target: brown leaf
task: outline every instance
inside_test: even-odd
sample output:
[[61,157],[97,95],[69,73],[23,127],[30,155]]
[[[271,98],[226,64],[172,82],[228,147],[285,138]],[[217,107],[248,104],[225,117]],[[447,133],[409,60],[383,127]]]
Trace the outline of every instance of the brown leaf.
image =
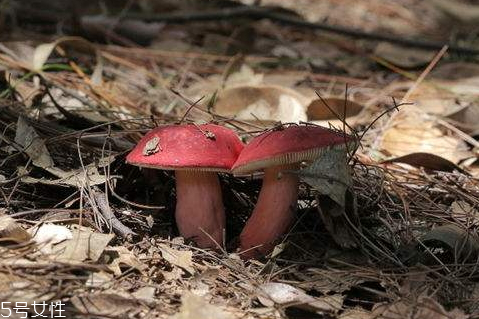
[[1,241],[12,241],[16,243],[23,243],[28,242],[31,238],[30,234],[20,225],[12,218],[5,214],[0,208],[0,237]]
[[233,314],[226,311],[226,310],[219,306],[211,304],[207,301],[205,297],[199,296],[187,291],[182,296],[182,304],[178,313],[170,317],[170,319],[213,319],[211,318],[220,319],[230,319],[234,318]]
[[58,261],[67,262],[82,262],[88,259],[94,262],[98,261],[98,260],[110,241],[114,238],[114,234],[104,234],[96,232],[88,228],[79,226],[72,230],[73,238],[62,242],[53,247],[53,258]]
[[449,248],[456,255],[466,258],[471,257],[475,259],[479,252],[479,239],[477,235],[466,230],[454,224],[449,224],[436,227],[423,236],[421,237],[421,241],[425,243],[432,241],[439,242]]
[[146,309],[141,302],[132,298],[128,298],[115,294],[100,293],[98,294],[91,294],[84,296],[73,296],[70,300],[73,305],[80,313],[95,316],[100,316],[117,317],[124,316],[128,314],[134,314]]
[[403,156],[412,153],[430,153],[444,158],[454,163],[458,163],[461,160],[472,156],[465,142],[457,138],[452,135],[448,135],[438,128],[433,120],[429,120],[416,113],[414,113],[398,120],[383,134],[381,147],[388,153],[393,156]]
[[416,153],[412,153],[402,156],[386,160],[381,163],[394,163],[396,162],[408,164],[412,166],[418,167],[422,167],[426,169],[440,171],[451,172],[455,170],[461,172],[465,173],[460,167],[448,160],[439,156],[429,153],[420,152]]
[[159,248],[161,252],[163,258],[172,264],[181,268],[191,274],[195,274],[195,270],[193,266],[192,253],[190,250],[177,250],[171,247],[166,244],[159,244]]
[[376,304],[373,308],[371,317],[379,319],[402,319],[406,318],[411,319],[466,319],[470,317],[466,315],[460,310],[458,308],[451,311],[446,311],[443,306],[433,299],[429,297],[419,297],[417,302],[413,302],[406,300],[400,300],[386,304]]
[[235,118],[240,120],[282,122],[293,122],[306,121],[305,106],[309,99],[291,89],[284,87],[269,85],[243,85],[225,89],[218,94],[217,100],[213,109],[218,114],[223,116]]
[[377,56],[397,66],[405,68],[414,68],[422,66],[430,62],[436,53],[430,50],[421,50],[417,48],[408,48],[401,46],[397,46],[393,44],[385,42],[380,42],[376,47],[374,53]]
[[343,302],[344,296],[338,294],[325,296],[320,298],[316,298],[308,295],[303,291],[288,284],[271,282],[263,284],[257,290],[258,298],[263,305],[270,307],[277,305],[288,307],[292,306],[319,313],[335,313],[340,310]]
[[[339,129],[343,129],[343,119],[351,126],[353,126],[357,120],[357,116],[364,108],[363,106],[352,101],[347,101],[345,104],[345,100],[341,98],[325,98],[323,99],[315,99],[307,106],[306,111],[308,121],[320,125],[327,127],[331,125]],[[346,125],[346,130],[350,130],[347,127]]]

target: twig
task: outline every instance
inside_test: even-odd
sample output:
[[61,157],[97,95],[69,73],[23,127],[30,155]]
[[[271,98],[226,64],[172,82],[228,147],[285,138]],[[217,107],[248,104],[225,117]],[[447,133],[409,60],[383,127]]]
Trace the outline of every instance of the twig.
[[123,238],[130,240],[136,233],[132,231],[129,227],[125,226],[122,222],[117,219],[112,210],[110,206],[108,205],[105,194],[102,191],[95,187],[93,187],[92,192],[94,196],[94,199],[98,207],[100,212],[116,234]]

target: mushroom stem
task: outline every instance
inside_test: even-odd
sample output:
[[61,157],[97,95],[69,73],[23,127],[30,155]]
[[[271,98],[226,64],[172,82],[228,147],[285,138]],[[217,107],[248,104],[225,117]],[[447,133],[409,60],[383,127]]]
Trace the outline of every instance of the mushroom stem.
[[213,172],[199,171],[175,170],[177,200],[175,216],[177,225],[180,233],[184,238],[193,240],[201,248],[216,248],[223,243],[223,231],[225,227],[225,216],[222,198],[221,187],[217,173]]
[[296,174],[280,173],[286,170],[294,170],[299,169],[299,164],[292,164],[288,165],[276,166],[264,170],[264,175],[262,187],[255,207],[240,236],[240,243],[241,257],[245,259],[260,257],[265,255],[272,251],[275,245],[275,241],[285,233],[290,227],[296,211],[298,192],[299,178]]

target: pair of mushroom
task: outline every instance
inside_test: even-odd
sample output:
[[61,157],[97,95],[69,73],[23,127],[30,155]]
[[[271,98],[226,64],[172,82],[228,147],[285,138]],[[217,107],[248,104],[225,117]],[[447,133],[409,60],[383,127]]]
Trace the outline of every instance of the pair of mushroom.
[[277,239],[288,230],[293,220],[296,209],[299,181],[299,177],[286,171],[298,170],[301,162],[313,161],[327,149],[333,147],[341,147],[350,140],[349,136],[319,126],[290,126],[265,132],[253,138],[245,147],[234,132],[222,126],[211,124],[198,125],[188,124],[158,127],[147,133],[127,156],[127,163],[143,167],[171,170],[175,170],[177,202],[175,216],[179,232],[183,237],[194,240],[199,247],[205,248],[214,247],[222,243],[225,224],[225,215],[218,172],[231,172],[237,175],[264,170],[263,184],[254,210],[240,236],[240,249],[242,258],[246,259],[263,256],[271,251]]

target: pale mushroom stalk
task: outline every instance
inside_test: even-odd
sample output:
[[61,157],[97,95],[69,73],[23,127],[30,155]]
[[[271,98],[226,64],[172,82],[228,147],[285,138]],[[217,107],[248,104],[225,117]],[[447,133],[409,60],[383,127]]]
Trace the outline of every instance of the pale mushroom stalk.
[[240,248],[242,258],[248,259],[260,256],[270,252],[279,238],[287,232],[291,225],[295,215],[297,203],[299,180],[298,175],[286,172],[299,169],[299,164],[294,164],[273,166],[264,170],[263,184],[255,207],[240,236],[241,247]]
[[199,247],[221,247],[223,239],[223,234],[225,227],[225,216],[221,188],[218,176],[216,172],[199,171],[191,170],[175,170],[177,200],[175,216],[179,231],[185,238],[194,240]]

